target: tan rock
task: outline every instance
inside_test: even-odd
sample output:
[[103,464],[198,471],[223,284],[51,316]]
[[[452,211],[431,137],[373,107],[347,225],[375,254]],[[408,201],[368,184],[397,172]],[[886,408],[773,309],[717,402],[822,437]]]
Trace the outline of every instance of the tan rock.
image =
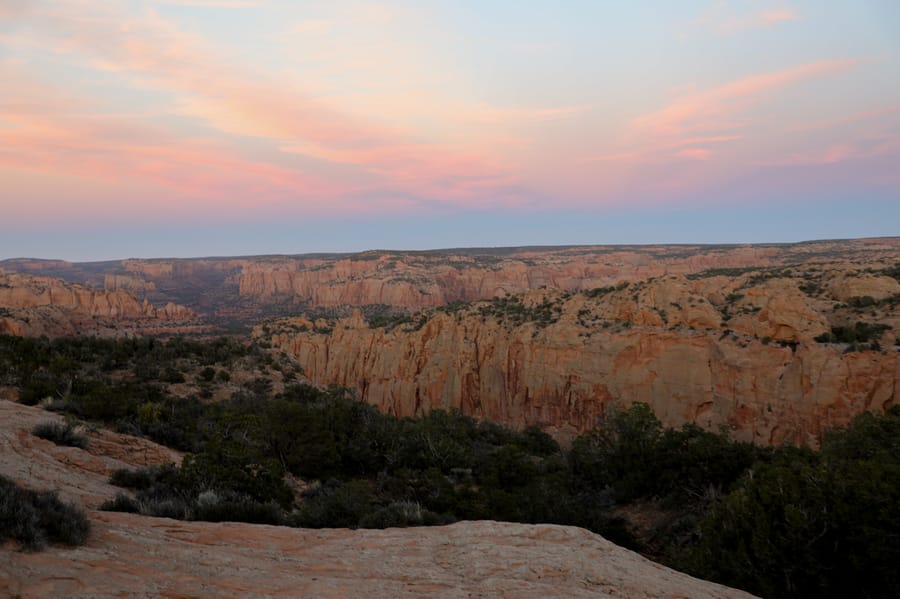
[[846,302],[852,298],[868,296],[876,300],[880,300],[900,294],[900,282],[890,277],[880,276],[854,275],[837,276],[828,283],[828,291],[839,301]]
[[[591,427],[614,404],[648,403],[667,427],[694,421],[713,431],[726,425],[737,438],[771,444],[783,441],[815,445],[825,430],[847,422],[861,410],[881,410],[897,402],[900,355],[897,351],[844,353],[842,346],[815,343],[809,339],[827,328],[827,321],[810,307],[795,286],[774,280],[748,289],[741,303],[759,306],[759,311],[727,323],[744,334],[719,330],[724,315],[680,278],[614,291],[595,299],[578,294],[567,299],[558,293],[559,321],[542,328],[537,321],[513,326],[505,319],[481,315],[481,306],[491,311],[493,304],[475,304],[454,314],[435,312],[420,329],[400,326],[390,330],[362,327],[358,315],[332,324],[322,321],[317,330],[331,329],[331,333],[301,332],[297,323],[279,322],[272,325],[272,344],[291,353],[309,378],[317,383],[355,387],[360,398],[398,417],[417,415],[436,408],[457,410],[518,428],[535,423],[564,441]],[[761,339],[765,336],[799,344],[794,350]],[[524,296],[524,305],[537,305],[543,291]],[[654,306],[667,305],[667,323]]]
[[156,291],[156,286],[154,282],[137,277],[126,275],[108,274],[104,276],[104,289],[108,291],[123,290],[136,295],[142,295],[148,292]]
[[14,273],[0,275],[0,333],[20,335],[48,335],[101,334],[101,330],[115,329],[118,322],[139,322],[147,325],[147,331],[161,326],[161,321],[171,322],[180,321],[182,325],[197,318],[192,309],[169,302],[165,307],[158,308],[146,300],[140,301],[129,292],[121,289],[103,291],[49,277],[42,277]]
[[743,290],[744,297],[736,303],[735,308],[740,312],[728,324],[729,328],[761,338],[766,337],[774,340],[790,342],[811,341],[817,336],[830,330],[828,319],[813,308],[807,296],[801,292],[793,279],[778,278],[766,282],[761,285]]

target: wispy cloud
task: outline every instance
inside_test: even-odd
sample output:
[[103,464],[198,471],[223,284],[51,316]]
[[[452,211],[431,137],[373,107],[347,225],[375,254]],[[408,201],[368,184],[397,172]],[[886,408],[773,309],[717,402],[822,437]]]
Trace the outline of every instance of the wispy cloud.
[[[836,75],[851,69],[860,62],[850,59],[822,61],[740,78],[704,89],[679,88],[667,104],[653,111],[634,117],[625,127],[616,143],[607,143],[605,150],[582,158],[577,163],[595,166],[596,171],[583,176],[583,180],[608,189],[623,189],[622,193],[634,193],[656,195],[685,193],[693,186],[697,188],[740,167],[738,156],[742,146],[757,147],[767,142],[755,132],[767,124],[763,119],[773,118],[755,109],[770,100],[779,91],[814,79]],[[812,153],[784,158],[789,161],[806,160],[810,162],[838,161],[850,156],[845,146],[835,146],[825,153]],[[784,156],[783,150],[769,149],[769,157]],[[708,168],[705,164],[715,162],[715,169]]]
[[836,118],[824,119],[797,124],[791,127],[791,131],[810,131],[814,130],[835,128],[867,121],[882,120],[891,117],[897,117],[900,113],[900,104],[890,104],[892,105],[883,106]]
[[350,184],[339,186],[298,169],[279,166],[249,159],[216,140],[180,136],[166,128],[145,123],[135,115],[99,113],[91,109],[88,99],[75,97],[52,85],[36,81],[21,69],[10,65],[2,65],[0,75],[10,85],[9,92],[0,99],[0,124],[5,148],[15,149],[0,151],[0,165],[48,174],[66,173],[90,179],[107,180],[139,179],[169,189],[173,198],[218,199],[227,198],[240,205],[247,197],[256,202],[302,196],[324,199],[355,190]]
[[[361,178],[368,177],[375,185],[435,198],[458,197],[465,192],[461,182],[450,193],[439,183],[448,178],[465,182],[464,174],[481,173],[484,180],[506,181],[508,175],[484,155],[468,150],[460,152],[443,144],[435,144],[410,131],[405,131],[353,114],[303,90],[301,86],[265,76],[224,59],[202,39],[180,31],[154,13],[135,15],[97,10],[86,16],[80,3],[71,1],[40,4],[29,16],[30,23],[59,41],[62,50],[88,54],[97,66],[131,79],[134,84],[153,86],[176,97],[177,110],[230,135],[259,138],[319,160],[331,160],[357,168]],[[510,114],[485,108],[476,118],[527,118],[538,119],[559,118],[571,109],[524,111]],[[390,12],[374,10],[364,13],[364,18],[375,23],[391,18]],[[471,194],[483,193],[483,182],[472,187]]]
[[704,30],[720,35],[724,35],[746,30],[771,27],[783,23],[800,19],[799,14],[792,8],[785,6],[774,6],[760,10],[756,9],[748,12],[738,12],[733,9],[731,3],[722,0],[718,0],[706,8],[701,15],[692,21],[689,26],[690,28]]
[[741,120],[741,114],[771,92],[799,82],[848,70],[858,64],[858,60],[847,59],[815,62],[768,73],[746,77],[701,92],[682,93],[663,108],[638,118],[633,123],[635,134],[640,136],[667,137],[686,135],[701,135],[731,138],[733,135],[721,132],[742,128],[747,124]]
[[712,157],[712,151],[707,148],[685,148],[675,153],[675,156],[695,160],[710,160]]

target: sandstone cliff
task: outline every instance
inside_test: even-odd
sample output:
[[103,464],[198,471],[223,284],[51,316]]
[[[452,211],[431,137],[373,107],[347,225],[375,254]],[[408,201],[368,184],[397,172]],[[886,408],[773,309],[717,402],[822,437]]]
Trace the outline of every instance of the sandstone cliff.
[[[293,354],[311,381],[354,387],[362,399],[398,416],[415,415],[434,408],[458,408],[464,413],[521,427],[535,423],[564,440],[591,427],[611,406],[648,402],[666,426],[694,422],[713,430],[726,425],[736,438],[771,444],[785,442],[815,445],[825,430],[845,423],[862,410],[881,410],[897,402],[900,359],[894,329],[900,325],[896,303],[883,304],[874,314],[854,312],[825,292],[808,290],[834,273],[820,272],[795,277],[781,273],[749,273],[736,277],[664,277],[645,282],[573,294],[544,290],[420,314],[394,327],[371,328],[359,313],[338,321],[285,319],[256,330],[275,346]],[[835,325],[848,325],[861,319],[887,327],[873,347],[815,341]]]
[[[670,275],[692,276],[712,269],[732,278],[744,270],[789,266],[840,265],[853,267],[864,264],[877,270],[896,263],[900,254],[900,237],[787,244],[742,245],[608,246],[485,248],[420,251],[372,251],[353,254],[320,254],[226,258],[131,260],[88,263],[22,259],[0,262],[0,268],[8,271],[56,277],[109,290],[122,289],[157,303],[171,302],[193,306],[201,316],[230,324],[286,314],[301,308],[335,312],[350,306],[388,306],[399,311],[439,306],[458,301],[473,301],[545,287],[576,291]],[[870,277],[881,281],[873,284],[850,278],[849,287],[840,281],[822,282],[846,297],[890,294],[890,279],[873,272]]]
[[269,300],[279,297],[291,297],[312,307],[357,306],[380,304],[406,308],[434,307],[457,301],[472,301],[545,287],[570,291],[585,290],[626,281],[633,282],[668,275],[690,275],[714,269],[730,271],[797,264],[816,264],[864,262],[870,264],[895,261],[900,253],[900,239],[888,239],[777,245],[713,246],[595,246],[564,248],[511,248],[504,250],[448,250],[437,252],[369,252],[341,259],[259,261],[243,267],[238,279],[241,296]]
[[343,259],[328,263],[309,265],[301,260],[276,264],[261,263],[242,271],[239,281],[241,295],[262,298],[290,295],[297,297],[315,307],[380,304],[407,308],[434,307],[458,301],[472,301],[545,287],[567,290],[589,289],[621,281],[634,281],[670,273],[686,274],[713,267],[740,267],[769,264],[776,252],[751,248],[737,248],[710,256],[697,251],[671,255],[671,248],[651,247],[637,251],[619,251],[603,248],[585,248],[577,252],[555,250],[515,252],[502,257],[453,255],[452,251],[438,255],[373,254],[363,259]]
[[119,323],[152,329],[169,326],[190,324],[196,320],[196,314],[189,308],[169,302],[162,306],[155,306],[147,300],[140,301],[129,292],[119,289],[112,291],[102,291],[48,277],[13,274],[0,274],[0,333],[22,335],[62,335],[107,333]]
[[144,295],[148,292],[156,291],[156,285],[151,281],[136,277],[127,275],[107,274],[104,278],[103,288],[107,291],[123,290],[136,295]]
[[57,489],[63,497],[86,506],[93,529],[86,545],[76,548],[52,547],[41,553],[19,552],[8,546],[0,547],[0,594],[20,598],[153,596],[176,597],[475,597],[589,597],[750,599],[752,595],[672,571],[584,530],[570,527],[489,522],[464,522],[444,527],[373,530],[308,530],[236,523],[187,522],[92,510],[118,490],[106,482],[111,469],[177,460],[179,456],[144,440],[111,433],[92,433],[88,450],[58,446],[28,434],[36,423],[60,417],[0,399],[0,473],[31,489]]

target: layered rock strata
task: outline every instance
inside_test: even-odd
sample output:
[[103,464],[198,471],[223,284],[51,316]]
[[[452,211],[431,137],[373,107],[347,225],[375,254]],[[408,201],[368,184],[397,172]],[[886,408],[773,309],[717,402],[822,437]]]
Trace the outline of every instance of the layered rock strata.
[[136,332],[188,325],[196,321],[196,314],[189,308],[169,302],[162,306],[155,306],[145,299],[141,301],[125,290],[99,290],[49,277],[38,277],[14,273],[0,275],[0,334],[43,335],[107,334],[113,332],[119,324],[130,325]]
[[[355,389],[360,398],[398,416],[418,415],[435,408],[450,409],[519,427],[536,424],[564,440],[590,428],[613,407],[646,401],[668,427],[693,421],[713,431],[726,426],[736,438],[767,444],[790,443],[816,445],[826,430],[846,423],[864,409],[879,411],[897,402],[900,355],[894,330],[900,326],[896,304],[885,304],[870,312],[858,313],[826,295],[811,296],[799,289],[805,280],[786,277],[761,279],[750,274],[743,277],[662,278],[638,284],[577,294],[543,291],[470,304],[456,309],[427,311],[393,327],[371,328],[359,313],[338,321],[285,319],[257,329],[257,334],[294,356],[306,375],[315,383],[343,385]],[[822,342],[833,326],[853,323],[857,318],[886,329],[872,336],[877,345]]]

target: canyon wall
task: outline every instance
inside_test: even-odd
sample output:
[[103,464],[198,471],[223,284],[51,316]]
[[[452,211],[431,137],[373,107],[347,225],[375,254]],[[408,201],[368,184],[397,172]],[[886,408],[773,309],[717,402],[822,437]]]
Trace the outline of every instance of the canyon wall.
[[129,292],[121,289],[111,290],[99,290],[49,277],[39,277],[14,273],[0,275],[0,334],[31,335],[43,335],[106,334],[118,328],[118,324],[129,325],[137,332],[144,330],[158,330],[167,326],[191,324],[197,317],[193,310],[171,302],[158,307],[147,300],[140,301]]
[[622,281],[635,281],[666,274],[687,274],[711,268],[735,268],[772,263],[779,253],[773,249],[746,247],[736,247],[709,255],[695,251],[673,252],[671,247],[646,247],[638,251],[618,251],[608,248],[587,248],[576,250],[519,251],[501,257],[455,255],[452,250],[440,255],[373,254],[366,259],[345,259],[316,264],[296,261],[274,264],[262,262],[243,269],[239,277],[240,294],[245,297],[270,298],[289,295],[307,302],[311,307],[356,306],[379,304],[405,308],[435,307],[458,301],[472,301],[545,287],[566,290],[584,290]]
[[[413,310],[524,292],[542,287],[576,291],[670,275],[690,276],[714,270],[733,275],[743,270],[829,263],[884,265],[895,263],[900,252],[900,237],[760,245],[680,245],[481,248],[416,251],[377,250],[352,254],[318,254],[219,258],[128,260],[88,263],[23,259],[0,261],[0,271],[55,277],[112,291],[120,289],[157,303],[171,302],[191,307],[201,316],[221,324],[248,323],[269,317],[309,310],[340,312],[351,306],[400,310]],[[849,297],[863,294],[848,288]]]
[[[520,427],[535,423],[564,441],[589,428],[613,406],[627,406],[635,402],[648,402],[665,425],[674,426],[693,421],[713,431],[726,426],[736,438],[769,444],[785,442],[816,445],[825,430],[845,423],[862,410],[881,410],[897,402],[900,357],[894,332],[900,328],[896,303],[883,303],[865,312],[845,306],[822,289],[837,285],[846,274],[822,271],[815,274],[816,293],[808,294],[798,288],[810,282],[802,278],[705,277],[693,280],[671,276],[594,293],[533,292],[447,309],[426,311],[394,327],[371,328],[360,314],[337,321],[284,319],[256,329],[256,333],[294,356],[312,382],[335,383],[355,389],[360,398],[398,416],[417,415],[434,408],[456,408],[467,414]],[[855,323],[862,319],[885,327],[874,345],[817,342],[836,325]],[[900,284],[892,278],[878,278],[874,285],[885,285],[896,297]]]

